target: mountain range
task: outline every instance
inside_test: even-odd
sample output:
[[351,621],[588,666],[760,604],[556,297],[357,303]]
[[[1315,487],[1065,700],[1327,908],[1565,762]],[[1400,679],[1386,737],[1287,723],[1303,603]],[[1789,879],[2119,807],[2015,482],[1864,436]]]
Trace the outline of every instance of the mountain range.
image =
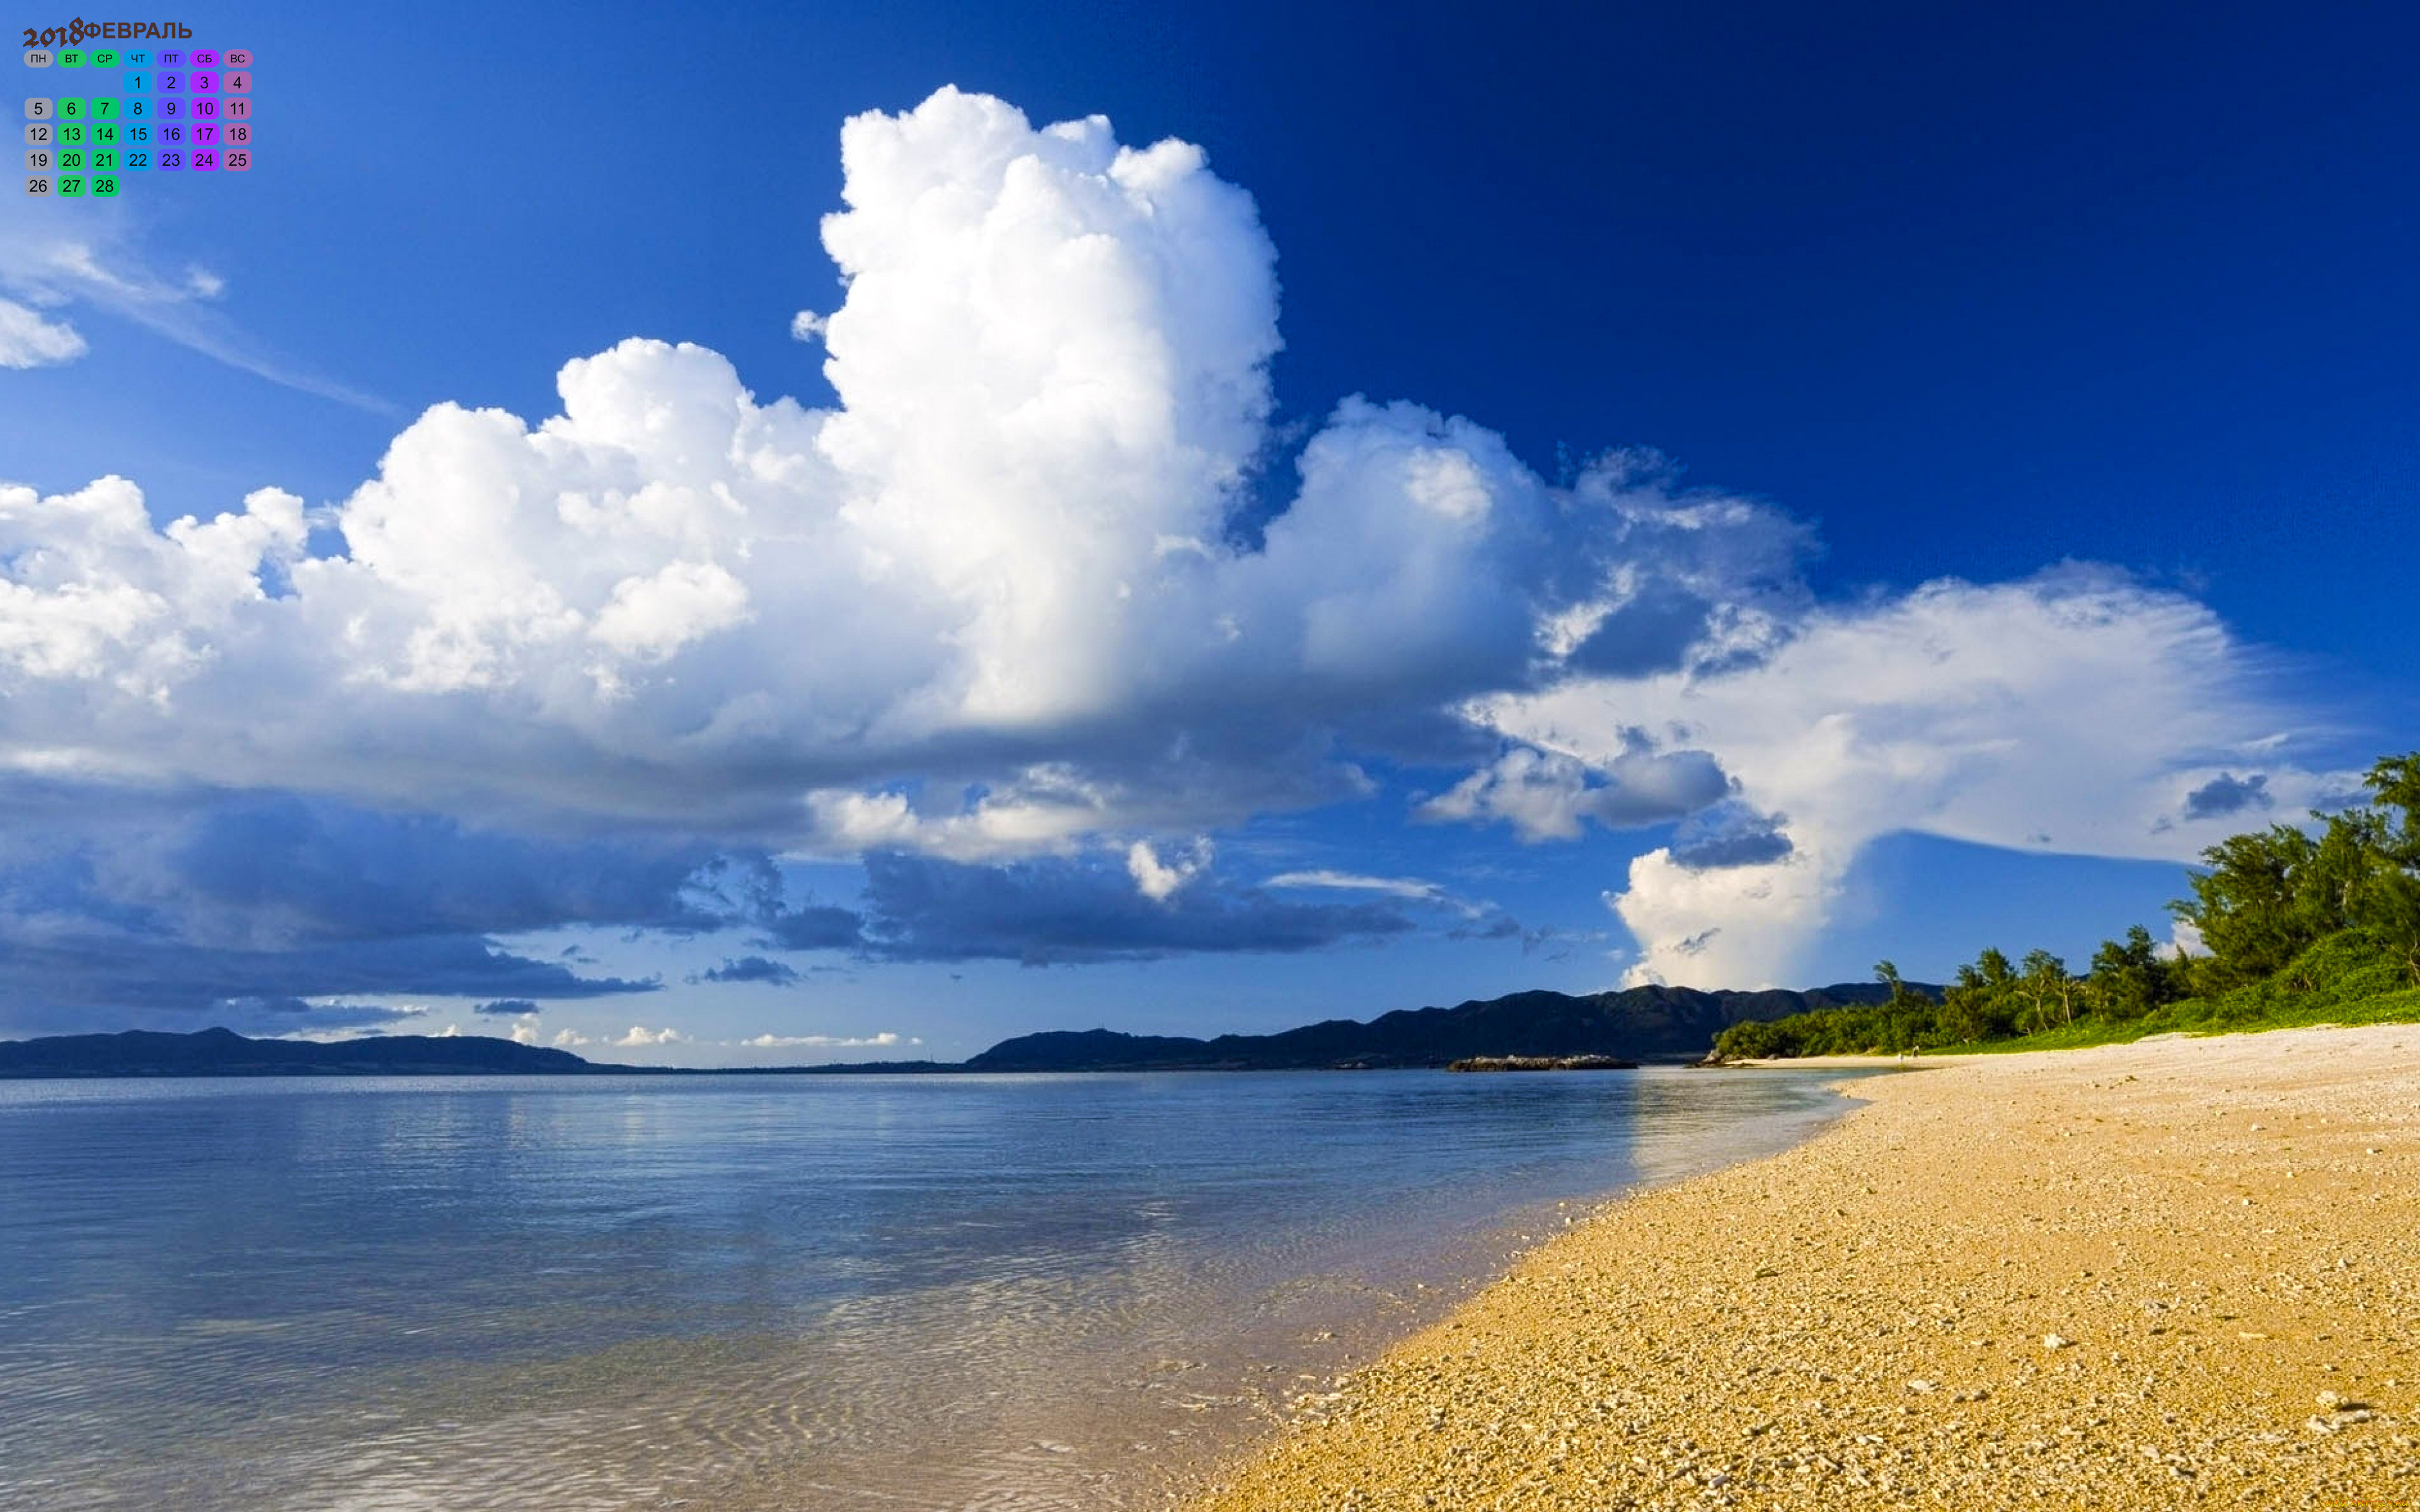
[[1888,990],[1878,983],[1854,983],[1809,990],[1715,991],[1651,986],[1579,995],[1540,990],[1442,1008],[1397,1011],[1367,1022],[1334,1020],[1268,1035],[1223,1035],[1211,1040],[1131,1035],[1105,1029],[1043,1032],[1003,1041],[963,1063],[973,1072],[1156,1070],[1372,1069],[1441,1066],[1466,1057],[1601,1055],[1643,1061],[1686,1061],[1704,1057],[1720,1030],[1744,1020],[1779,1018],[1813,1009],[1885,1001]]
[[[1467,1057],[1608,1056],[1641,1061],[1684,1061],[1704,1056],[1721,1030],[1742,1021],[1779,1018],[1813,1009],[1883,1001],[1887,990],[1876,983],[1850,983],[1809,990],[1716,991],[1652,986],[1579,995],[1543,991],[1388,1013],[1368,1022],[1336,1019],[1267,1035],[1223,1035],[1211,1039],[1135,1035],[1106,1029],[1032,1033],[1004,1041],[963,1062],[879,1062],[774,1068],[787,1073],[882,1073],[1435,1068]],[[0,1041],[0,1078],[226,1075],[618,1074],[765,1073],[764,1067],[717,1072],[600,1064],[565,1051],[481,1036],[377,1035],[330,1043],[248,1038],[216,1026],[190,1034],[137,1030]]]

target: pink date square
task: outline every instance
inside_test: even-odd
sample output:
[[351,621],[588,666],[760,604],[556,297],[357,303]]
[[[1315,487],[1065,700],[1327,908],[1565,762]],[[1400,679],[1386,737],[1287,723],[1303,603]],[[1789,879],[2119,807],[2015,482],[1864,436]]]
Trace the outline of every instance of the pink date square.
[[248,171],[251,166],[251,152],[249,148],[240,147],[225,151],[222,155],[222,166],[225,171],[238,172]]

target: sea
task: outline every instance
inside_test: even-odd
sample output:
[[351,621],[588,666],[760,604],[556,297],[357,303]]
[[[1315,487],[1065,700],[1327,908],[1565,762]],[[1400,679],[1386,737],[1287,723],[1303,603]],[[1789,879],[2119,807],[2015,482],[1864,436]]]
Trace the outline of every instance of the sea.
[[1499,1273],[1512,1257],[1621,1193],[1780,1149],[1846,1109],[1833,1072],[1648,1070],[1466,1075],[1427,1071],[1066,1075],[306,1078],[0,1082],[0,1506],[30,1512],[435,1512],[686,1508],[705,1512],[1117,1512],[1164,1506],[1331,1388],[1336,1379]]

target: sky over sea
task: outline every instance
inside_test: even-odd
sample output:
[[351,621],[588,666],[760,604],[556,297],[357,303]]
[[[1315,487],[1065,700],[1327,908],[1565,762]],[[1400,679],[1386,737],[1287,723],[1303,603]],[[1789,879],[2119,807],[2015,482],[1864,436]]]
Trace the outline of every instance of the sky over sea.
[[[2088,955],[2183,892],[2184,863],[2226,834],[2349,801],[2371,758],[2420,746],[2420,106],[2408,8],[1123,6],[706,8],[435,4],[407,9],[236,5],[186,18],[200,41],[255,52],[258,163],[249,176],[154,176],[108,204],[0,200],[0,1035],[225,1026],[249,1033],[487,1032],[622,1060],[705,1065],[958,1056],[1039,1027],[1248,1033],[1536,987],[1807,985],[1866,978],[1879,957],[1934,980],[1987,945]],[[8,110],[37,91],[10,54]]]

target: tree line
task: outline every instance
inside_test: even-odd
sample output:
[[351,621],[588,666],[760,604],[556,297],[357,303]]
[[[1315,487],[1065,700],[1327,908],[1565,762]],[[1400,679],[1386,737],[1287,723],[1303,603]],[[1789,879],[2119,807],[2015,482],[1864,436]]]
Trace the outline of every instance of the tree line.
[[2201,853],[2206,869],[2189,872],[2190,897],[2171,903],[2169,910],[2199,938],[2204,952],[2186,955],[2162,946],[2142,924],[2102,944],[2080,974],[2055,954],[2038,949],[2013,962],[1998,949],[1986,949],[1936,993],[1910,986],[1889,960],[1875,968],[1890,995],[1882,1004],[1817,1011],[1778,1020],[1736,1024],[1717,1037],[1714,1055],[1722,1058],[1909,1052],[2037,1037],[2052,1042],[2091,1042],[2169,1029],[2254,1027],[2333,1010],[2339,1018],[2420,1018],[2420,752],[2378,760],[2364,779],[2369,801],[2335,813],[2311,812],[2309,825],[2279,824],[2229,838]]

